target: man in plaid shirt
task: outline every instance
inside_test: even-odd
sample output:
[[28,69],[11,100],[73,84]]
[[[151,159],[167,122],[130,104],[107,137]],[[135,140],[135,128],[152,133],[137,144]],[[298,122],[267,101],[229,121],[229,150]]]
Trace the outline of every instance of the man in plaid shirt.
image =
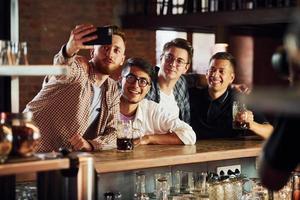
[[163,48],[163,52],[160,58],[161,62],[160,68],[156,67],[155,70],[157,74],[157,80],[152,82],[152,86],[146,98],[154,101],[160,104],[170,111],[172,111],[179,116],[181,120],[185,121],[186,123],[190,123],[190,111],[189,96],[187,86],[188,83],[185,77],[181,75],[186,73],[189,68],[190,64],[192,60],[193,53],[193,49],[191,45],[187,40],[179,38],[178,38],[166,43]]
[[[119,30],[117,26],[111,26],[112,32],[112,43],[107,45],[84,45],[84,43],[96,39],[98,35],[87,35],[96,31],[96,26],[84,24],[77,26],[72,30],[68,41],[54,58],[54,64],[62,64],[68,66],[69,72],[67,75],[54,76],[46,76],[41,90],[32,101],[28,103],[24,112],[28,111],[33,112],[33,119],[40,129],[41,135],[41,139],[35,151],[42,152],[57,151],[60,147],[71,148],[76,151],[91,151],[101,149],[103,144],[115,143],[116,139],[116,129],[114,123],[119,114],[120,94],[116,82],[108,77],[123,64],[125,57],[125,44],[124,33]],[[91,60],[75,54],[82,49],[90,49]]]

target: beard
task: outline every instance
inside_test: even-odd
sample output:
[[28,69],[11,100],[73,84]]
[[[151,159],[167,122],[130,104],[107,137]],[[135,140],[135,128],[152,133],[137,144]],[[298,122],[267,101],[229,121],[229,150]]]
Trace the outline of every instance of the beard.
[[113,64],[109,64],[108,66],[103,62],[99,60],[93,60],[94,64],[94,70],[97,72],[102,73],[100,74],[110,75],[117,71],[120,66],[120,65]]
[[113,69],[112,68],[104,67],[97,67],[97,70],[95,71],[102,73],[100,74],[110,75],[116,71],[117,69],[117,67]]

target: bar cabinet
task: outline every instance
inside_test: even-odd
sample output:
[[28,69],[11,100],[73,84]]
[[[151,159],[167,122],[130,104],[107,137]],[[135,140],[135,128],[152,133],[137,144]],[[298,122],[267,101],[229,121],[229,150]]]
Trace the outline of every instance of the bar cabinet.
[[133,199],[135,179],[135,173],[139,171],[145,172],[146,176],[146,190],[153,191],[153,174],[161,172],[173,172],[177,170],[181,170],[197,172],[206,171],[216,172],[217,167],[232,165],[241,165],[241,173],[245,174],[250,177],[257,177],[256,170],[256,158],[260,153],[263,141],[255,139],[241,139],[200,140],[194,145],[144,145],[138,146],[131,152],[123,153],[113,149],[93,153],[94,165],[97,175],[97,199],[103,199],[106,192],[122,193],[122,199]]

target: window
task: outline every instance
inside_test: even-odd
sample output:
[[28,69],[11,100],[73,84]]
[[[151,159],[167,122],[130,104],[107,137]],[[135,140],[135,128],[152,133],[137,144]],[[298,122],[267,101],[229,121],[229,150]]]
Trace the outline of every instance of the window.
[[208,65],[210,57],[212,56],[214,52],[215,38],[215,34],[201,33],[193,33],[193,46],[194,50],[193,61],[192,72],[200,74],[205,74],[209,66]]
[[156,65],[159,65],[160,63],[160,55],[162,54],[162,50],[165,43],[171,41],[173,39],[178,38],[182,38],[186,39],[187,38],[187,34],[186,32],[168,31],[164,31],[158,30],[160,31],[156,31]]
[[[191,71],[194,73],[205,74],[208,68],[208,63],[210,58],[215,52],[222,51],[223,46],[221,44],[221,48],[220,49],[220,45],[215,45],[215,34],[207,33],[193,33],[192,39],[193,41],[194,54],[193,59]],[[160,56],[162,53],[163,45],[167,42],[173,39],[178,38],[182,38],[187,39],[187,33],[185,32],[169,31],[164,31],[158,30],[160,31],[156,31],[156,62],[158,66],[160,62]]]

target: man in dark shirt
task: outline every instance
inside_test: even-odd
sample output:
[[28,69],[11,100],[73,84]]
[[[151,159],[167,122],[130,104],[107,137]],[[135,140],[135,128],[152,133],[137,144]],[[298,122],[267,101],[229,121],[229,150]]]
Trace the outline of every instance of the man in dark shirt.
[[[229,88],[235,77],[234,69],[235,65],[235,59],[231,54],[224,52],[219,52],[212,56],[210,60],[210,68],[206,76],[208,85],[208,88],[200,89],[194,88],[189,90],[190,95],[191,117],[191,125],[196,133],[197,135],[197,139],[204,138],[216,138],[233,137],[243,132],[242,130],[236,130],[232,128],[232,106],[236,92]],[[273,128],[262,115],[256,114],[254,119],[253,111],[247,110],[246,115],[245,122],[249,123],[249,130],[254,133],[266,139],[272,132]]]

